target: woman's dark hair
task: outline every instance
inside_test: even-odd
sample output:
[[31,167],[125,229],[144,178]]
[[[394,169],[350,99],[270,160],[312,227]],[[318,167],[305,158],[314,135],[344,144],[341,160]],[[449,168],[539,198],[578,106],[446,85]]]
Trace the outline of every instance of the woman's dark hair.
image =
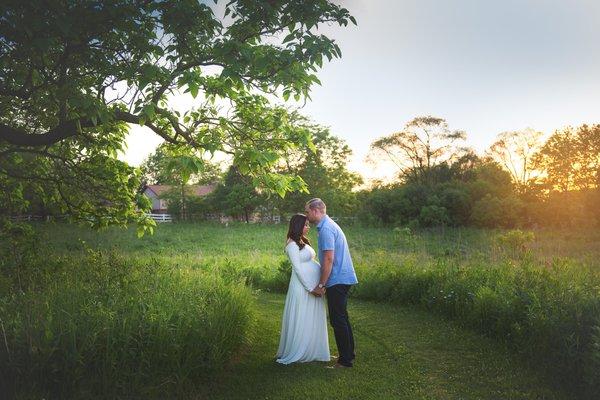
[[309,240],[303,234],[303,230],[307,219],[306,215],[302,214],[296,214],[291,217],[288,230],[287,237],[288,239],[292,239],[297,244],[300,249],[303,249],[306,244],[310,245]]

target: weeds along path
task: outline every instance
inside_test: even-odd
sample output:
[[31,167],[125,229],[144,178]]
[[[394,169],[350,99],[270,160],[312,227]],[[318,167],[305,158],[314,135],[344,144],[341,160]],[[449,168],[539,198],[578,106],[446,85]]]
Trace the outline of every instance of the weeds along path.
[[[568,395],[559,392],[542,376],[498,343],[463,329],[454,324],[415,308],[379,304],[351,299],[349,309],[355,335],[357,359],[354,369],[330,370],[324,368],[325,363],[313,363],[282,366],[273,361],[277,349],[281,319],[285,295],[260,293],[257,300],[257,318],[254,337],[245,352],[238,357],[238,361],[216,381],[205,387],[206,393],[199,393],[199,398],[224,399],[300,399],[315,398],[340,399],[569,399]],[[337,354],[331,328],[329,334],[332,353]]]

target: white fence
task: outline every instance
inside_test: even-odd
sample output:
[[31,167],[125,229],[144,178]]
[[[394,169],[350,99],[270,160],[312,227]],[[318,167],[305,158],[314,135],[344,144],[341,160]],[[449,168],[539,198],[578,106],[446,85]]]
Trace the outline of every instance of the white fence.
[[171,214],[159,214],[147,213],[149,214],[145,214],[154,220],[154,221],[159,222],[173,222],[173,219]]
[[[61,220],[66,217],[61,215],[55,216],[23,215],[19,215],[17,216],[9,216],[10,220],[14,222],[35,221],[40,221]],[[257,217],[259,218],[252,218],[251,222],[256,223],[269,223],[278,224],[282,222],[279,215],[267,216]],[[174,220],[173,215],[164,213],[162,214],[149,213],[145,214],[157,222],[173,222]],[[210,214],[204,217],[210,221],[217,221],[223,223],[231,222],[234,219],[216,214]],[[339,219],[335,218],[333,219],[337,221]]]

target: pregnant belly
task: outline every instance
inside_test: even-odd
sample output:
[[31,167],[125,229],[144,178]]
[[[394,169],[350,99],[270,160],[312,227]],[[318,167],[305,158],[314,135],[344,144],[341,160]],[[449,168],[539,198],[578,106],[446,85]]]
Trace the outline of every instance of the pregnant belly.
[[321,272],[319,264],[313,261],[309,261],[301,264],[301,272],[303,277],[305,281],[314,287],[318,284],[320,278]]

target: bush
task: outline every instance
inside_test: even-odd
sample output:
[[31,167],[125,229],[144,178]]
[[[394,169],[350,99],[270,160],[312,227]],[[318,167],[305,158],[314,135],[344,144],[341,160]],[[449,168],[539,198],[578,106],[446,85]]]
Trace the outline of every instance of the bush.
[[528,250],[528,246],[534,241],[535,237],[534,233],[530,231],[524,231],[517,229],[515,230],[511,230],[497,236],[496,237],[497,245],[513,253],[519,253],[524,252]]
[[499,227],[514,227],[519,225],[523,222],[524,204],[515,197],[511,196],[500,198],[494,197],[489,194],[474,203],[470,219],[473,226],[490,228]]
[[421,225],[425,227],[438,226],[443,226],[447,225],[450,221],[446,208],[441,206],[433,205],[427,205],[422,208],[420,212],[419,219]]

